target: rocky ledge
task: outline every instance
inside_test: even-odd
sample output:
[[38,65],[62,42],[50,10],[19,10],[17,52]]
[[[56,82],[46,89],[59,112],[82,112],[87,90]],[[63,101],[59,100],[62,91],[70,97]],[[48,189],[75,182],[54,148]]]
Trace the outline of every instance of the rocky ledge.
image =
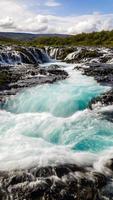
[[[65,62],[76,64],[74,69],[79,70],[81,71],[83,75],[85,75],[93,77],[99,84],[107,86],[110,86],[111,89],[105,93],[91,100],[90,104],[89,102],[89,107],[90,109],[94,109],[97,107],[101,108],[102,107],[113,105],[113,49],[111,48],[105,48],[87,47],[74,47],[69,50],[73,52],[70,52],[64,59]],[[113,122],[113,109],[111,108],[107,111],[103,112],[104,117],[112,122]],[[63,50],[61,47],[58,51],[58,49],[54,50],[55,56],[62,55],[63,54]],[[66,52],[68,52],[67,49]]]
[[99,106],[100,107],[106,106],[113,105],[113,89],[111,89],[111,90],[95,98],[93,98],[89,104],[89,108],[92,109],[96,106],[95,105]]
[[56,65],[52,65],[48,67],[47,66],[43,67],[40,65],[45,63],[50,62],[50,59],[44,48],[31,47],[13,46],[5,46],[1,45],[0,48],[0,102],[4,103],[5,97],[16,94],[20,89],[27,87],[35,86],[36,85],[46,83],[52,83],[58,80],[62,80],[66,78],[69,74],[67,72],[61,69]]
[[94,77],[96,81],[102,84],[103,85],[108,85],[112,87],[113,85],[113,64],[99,63],[88,63],[90,64],[85,64],[85,67],[79,67],[77,68],[83,71],[81,72],[85,75]]
[[45,52],[47,52],[49,56],[53,59],[61,60],[66,62],[69,63],[83,63],[91,62],[99,63],[97,62],[103,63],[112,62],[113,56],[113,49],[111,48],[106,48],[88,47],[45,47]]
[[105,93],[91,100],[91,102],[89,104],[89,108],[92,109],[98,106],[101,107],[106,106],[113,105],[113,64],[97,63],[89,63],[91,64],[87,64],[83,67],[84,66],[78,66],[77,69],[82,71],[82,74],[89,76],[95,77],[93,78],[99,83],[103,85],[106,85],[111,87],[111,89]]
[[74,164],[65,164],[59,165],[52,167],[53,166],[41,167],[42,168],[37,167],[26,170],[16,171],[4,172],[0,171],[0,199],[3,200],[60,200],[108,200],[106,199],[113,200],[113,184],[112,180],[113,172],[113,159],[109,159],[105,164],[104,168],[110,172],[109,176],[101,173],[94,170],[93,166],[87,166],[81,167]]
[[35,65],[25,65],[26,64],[22,65],[9,66],[1,67],[0,70],[0,101],[2,101],[3,102],[5,97],[16,94],[20,89],[27,87],[35,86],[36,85],[46,83],[52,83],[58,80],[62,80],[68,77],[68,73],[65,71],[59,68],[60,67],[56,65],[52,65],[48,67],[42,67]]

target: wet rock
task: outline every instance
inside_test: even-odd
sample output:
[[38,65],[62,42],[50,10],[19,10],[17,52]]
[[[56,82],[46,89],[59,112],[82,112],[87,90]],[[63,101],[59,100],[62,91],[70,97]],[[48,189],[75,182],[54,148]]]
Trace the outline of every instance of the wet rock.
[[80,63],[85,62],[83,63],[89,62],[93,59],[95,58],[99,59],[97,58],[103,57],[103,53],[101,52],[97,49],[90,48],[84,47],[80,48],[82,47],[78,47],[76,51],[71,53],[71,54],[68,55],[65,59],[66,62],[71,63]]
[[53,70],[61,68],[61,66],[56,64],[53,64],[47,67],[49,69],[53,69]]
[[93,63],[85,65],[88,67],[82,67],[82,66],[78,68],[77,69],[81,70],[84,75],[91,76],[95,78],[95,80],[98,80],[96,81],[102,84],[112,85],[113,83],[113,65],[111,64],[94,63]]
[[31,191],[27,192],[30,194],[26,195],[32,199],[34,199],[38,197],[38,198],[43,196],[44,194],[48,189],[48,184],[45,182],[41,182],[41,183],[31,189]]
[[103,48],[89,47],[45,47],[45,50],[51,58],[60,60],[65,61],[68,63],[76,63],[85,62],[83,63],[92,62],[100,62],[105,63],[112,59],[113,54],[112,49]]
[[20,89],[27,87],[35,86],[35,85],[47,83],[53,83],[58,80],[62,80],[68,77],[68,73],[60,68],[60,66],[52,65],[49,67],[40,67],[39,64],[45,63],[50,61],[50,60],[44,49],[37,48],[32,47],[12,46],[1,46],[0,51],[0,97],[1,107],[3,103],[4,105],[5,98],[11,95],[15,95]]
[[7,68],[3,69],[5,68],[0,69],[0,97],[1,105],[4,103],[5,97],[12,95],[14,95],[21,89],[26,87],[30,87],[41,84],[47,83],[51,83],[51,84],[57,81],[58,80],[62,80],[68,77],[68,73],[65,71],[61,69],[57,68],[51,66],[51,68],[43,68],[36,65],[17,65],[15,66],[11,66]]
[[0,51],[0,61],[1,67],[4,67],[4,65],[9,65],[7,64],[12,65],[10,64],[14,65],[23,64],[21,63],[28,64],[38,64],[46,62],[49,62],[49,58],[43,49],[31,47],[13,46],[15,45],[11,46],[1,46]]
[[55,171],[58,177],[61,177],[65,175],[65,174],[69,174],[71,172],[80,171],[84,170],[82,171],[86,170],[76,165],[72,164],[66,164],[64,165],[59,165],[54,168]]
[[[75,69],[81,70],[84,75],[90,76],[94,77],[95,80],[102,85],[106,85],[112,87],[113,87],[113,64],[109,64],[95,63],[90,63],[92,64],[87,64],[86,67],[79,66]],[[107,92],[97,97],[92,99],[89,104],[89,108],[92,109],[94,109],[96,107],[102,107],[106,106],[113,105],[113,89],[112,89]],[[102,114],[104,117],[106,119],[112,122],[113,120],[113,112],[109,110],[109,111],[102,112]]]
[[43,200],[97,200],[104,200],[108,192],[105,192],[105,189],[104,189],[107,185],[109,181],[103,174],[97,172],[93,172],[93,167],[89,171],[85,171],[78,167],[74,165],[66,164],[62,165],[42,167],[34,167],[31,169],[19,171],[5,172],[0,172],[0,194],[1,200],[11,199],[12,200],[16,200],[14,199],[21,200],[38,200],[36,199]]
[[46,166],[48,167],[44,167],[32,169],[29,171],[36,177],[48,177],[54,175],[55,175],[54,167],[53,169],[51,166]]
[[[92,108],[96,105],[99,105],[99,107],[102,106],[100,107],[104,106],[113,105],[113,90],[111,90],[97,97],[92,99],[89,104],[89,108],[92,109],[94,109]],[[105,112],[106,114],[107,116],[107,112]]]
[[33,178],[32,174],[23,172],[22,174],[21,172],[16,174],[15,174],[10,177],[12,178],[9,178],[8,182],[7,180],[7,185],[12,185],[13,186],[14,185],[28,181],[29,182],[34,181],[34,176]]
[[65,58],[67,57],[67,55],[75,51],[76,50],[78,49],[75,47],[45,47],[45,50],[48,55],[53,59],[62,60],[62,61],[66,59]]
[[98,199],[98,191],[94,189],[96,188],[90,187],[85,187],[87,188],[80,189],[79,193],[78,194],[78,199],[82,200],[86,199],[84,200],[94,200]]
[[113,170],[113,158],[110,159],[106,162],[105,167],[109,168],[112,172]]
[[95,185],[97,188],[101,188],[105,186],[107,183],[107,179],[105,175],[101,173],[97,172],[93,172],[92,174],[93,176],[94,182],[95,180]]
[[105,119],[113,123],[113,111],[109,111],[111,110],[102,112],[101,111],[103,119]]
[[71,193],[73,193],[77,192],[78,184],[78,180],[75,174],[73,173],[69,173],[69,174],[62,177],[62,181],[67,185],[68,189]]

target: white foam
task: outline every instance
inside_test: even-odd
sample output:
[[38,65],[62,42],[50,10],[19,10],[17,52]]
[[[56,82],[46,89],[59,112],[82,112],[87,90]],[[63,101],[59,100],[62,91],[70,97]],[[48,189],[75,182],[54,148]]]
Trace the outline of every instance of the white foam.
[[[98,159],[98,156],[91,152],[77,152],[76,146],[88,140],[93,140],[97,139],[100,141],[105,139],[106,140],[105,136],[96,135],[99,129],[101,131],[103,127],[107,130],[112,130],[113,127],[110,123],[108,128],[108,124],[103,121],[101,121],[100,117],[96,111],[91,111],[87,109],[75,112],[70,115],[65,116],[57,115],[57,116],[52,112],[55,105],[64,105],[64,100],[70,98],[69,104],[65,104],[64,109],[68,108],[71,103],[70,103],[75,96],[79,99],[85,90],[88,90],[88,95],[95,92],[98,88],[100,92],[103,88],[97,84],[93,78],[86,77],[81,75],[81,73],[75,70],[72,70],[75,65],[68,65],[67,63],[66,69],[70,75],[68,79],[50,86],[46,85],[28,89],[17,95],[13,99],[13,108],[14,110],[16,105],[21,112],[17,112],[20,114],[13,114],[9,112],[5,111],[0,111],[0,170],[4,170],[20,168],[24,168],[37,165],[42,166],[50,165],[54,165],[60,163],[72,163],[77,164],[81,166],[86,165],[90,165],[96,163]],[[41,112],[36,112],[37,103],[38,99],[39,101],[40,95],[47,94],[47,99],[45,97],[42,103],[42,96],[40,102],[41,102],[40,106],[46,104],[46,101],[49,99],[49,105],[48,110],[44,110]],[[93,149],[91,142],[87,143],[89,150]],[[30,110],[36,102],[36,106],[34,112]],[[59,63],[63,66],[66,65],[63,63]],[[48,99],[50,94],[52,98]],[[49,90],[49,93],[45,93]],[[27,104],[26,110],[24,110]],[[80,88],[83,87],[83,90]],[[17,101],[14,100],[17,98]],[[111,135],[110,140],[111,142]],[[108,140],[109,143],[109,137]]]
[[[76,113],[70,117],[64,118],[57,118],[48,113],[35,113],[13,114],[9,113],[5,111],[0,111],[0,134],[1,132],[0,139],[0,170],[6,170],[11,169],[31,167],[36,165],[41,166],[53,165],[61,163],[73,163],[81,166],[85,166],[93,164],[97,159],[97,155],[92,153],[86,152],[75,152],[71,150],[72,146],[76,144],[84,138],[84,129],[82,133],[81,133],[79,128],[81,120],[83,121],[88,115],[88,120],[95,114],[88,110],[83,110],[85,111],[80,111]],[[73,127],[75,131],[78,127],[78,135],[76,135],[76,139],[70,141],[68,145],[64,145],[67,140],[68,142],[70,137],[71,138]],[[59,134],[59,144],[51,143],[51,138],[55,134]],[[89,133],[93,135],[93,131],[88,133],[87,134],[87,138]],[[60,129],[59,133],[53,131]],[[2,124],[2,129],[1,127]]]
[[109,149],[102,152],[98,155],[98,159],[97,160],[94,164],[94,166],[95,170],[100,172],[108,176],[111,176],[113,172],[111,167],[111,170],[108,165],[110,164],[111,161],[112,163],[111,159],[113,159],[113,148],[109,148]]

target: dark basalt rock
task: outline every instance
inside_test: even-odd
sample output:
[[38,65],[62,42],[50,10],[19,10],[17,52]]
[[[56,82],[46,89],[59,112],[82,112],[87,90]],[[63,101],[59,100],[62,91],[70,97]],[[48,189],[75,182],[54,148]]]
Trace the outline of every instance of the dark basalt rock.
[[103,114],[102,115],[103,119],[107,120],[113,123],[113,111],[105,111],[101,113]]
[[78,47],[74,49],[74,50],[71,54],[67,55],[67,56],[64,60],[68,63],[85,63],[83,64],[90,63],[106,63],[111,60],[112,60],[113,54],[113,53],[112,49],[99,48],[93,47]]
[[6,97],[8,97],[11,95],[15,95],[21,89],[26,87],[30,87],[41,84],[48,83],[52,84],[53,83],[58,80],[62,80],[68,77],[68,73],[60,68],[60,66],[56,65],[52,65],[49,67],[40,67],[39,64],[49,62],[49,58],[44,49],[37,48],[31,47],[11,46],[1,46],[0,51],[0,99],[1,109]]
[[27,87],[35,86],[35,85],[47,83],[53,83],[58,80],[62,80],[68,77],[68,73],[60,68],[61,67],[56,65],[52,65],[49,67],[40,67],[39,64],[45,63],[50,61],[48,55],[46,54],[44,49],[42,49],[34,47],[11,46],[1,46],[0,51],[0,96],[1,108],[3,103],[4,105],[5,98],[11,95],[15,95],[20,89]]
[[[77,69],[82,71],[82,74],[89,76],[95,77],[93,78],[98,82],[103,85],[111,86],[113,88],[113,64],[108,64],[96,63],[86,64],[86,68],[81,66],[80,68],[80,66],[75,69]],[[106,106],[113,105],[113,90],[112,88],[111,90],[97,97],[92,99],[89,104],[89,108],[91,109],[95,108],[95,106],[103,107]],[[101,113],[104,119],[109,120],[111,122],[113,122],[113,110],[110,110],[106,111],[102,111]]]
[[74,164],[70,165],[72,164],[67,164],[63,165],[59,165],[54,168],[55,171],[57,176],[61,178],[63,176],[70,173],[71,172],[81,171],[85,171],[85,167],[84,169],[76,165],[72,165]]
[[54,175],[55,175],[55,170],[50,166],[46,167],[43,167],[34,169],[34,168],[29,171],[36,177],[48,177]]
[[96,50],[92,50],[85,48],[81,48],[81,50],[77,53],[76,51],[75,54],[72,59],[66,59],[67,63],[76,63],[87,62],[95,58],[103,57],[103,53],[99,52]]
[[113,65],[111,64],[105,64],[99,63],[95,64],[97,63],[91,63],[93,64],[89,64],[85,65],[87,66],[86,68],[78,67],[77,69],[81,70],[84,75],[90,76],[94,77],[96,81],[102,84],[111,85],[112,87],[113,83]]
[[113,158],[109,159],[106,163],[105,166],[111,170],[113,173]]
[[97,188],[101,188],[105,186],[106,185],[107,179],[105,175],[101,173],[97,172],[93,172],[92,174],[94,182],[95,182],[95,187]]
[[64,46],[66,47],[46,47],[45,50],[51,58],[59,60],[66,61],[68,63],[77,63],[84,62],[84,63],[88,61],[88,62],[92,60],[92,59],[96,59],[100,62],[105,63],[110,60],[112,59],[113,53],[112,49],[106,49],[106,52],[104,48],[88,47],[68,47]]
[[47,54],[45,54],[45,51],[43,49],[34,47],[28,47],[16,46],[12,45],[14,46],[1,46],[0,51],[0,64],[3,65],[9,65],[7,64],[12,65],[10,64],[14,65],[23,64],[21,63],[28,64],[37,64],[49,62],[49,58]]
[[[97,97],[92,99],[89,104],[89,108],[92,109],[96,106],[102,107],[107,106],[113,105],[113,90],[111,90]],[[101,114],[102,118],[111,122],[113,122],[113,110],[109,109],[110,110],[101,111]]]
[[[92,172],[93,168],[88,171],[84,171],[84,166],[82,169],[74,165],[66,164],[62,165],[44,167],[41,168],[35,167],[31,169],[27,170],[7,172],[0,173],[1,174],[0,179],[0,194],[1,200],[7,199],[16,200],[14,199],[21,200],[38,200],[36,199],[43,200],[71,200],[69,199],[76,200],[100,200],[104,199],[103,195],[102,194],[104,190],[104,187],[107,186],[107,181],[108,181],[104,175],[100,173],[96,172]],[[56,168],[57,169],[57,175],[56,173]],[[66,170],[68,167],[68,171]],[[59,176],[57,176],[58,173]],[[60,172],[62,171],[63,173]]]
[[39,177],[44,177],[53,176],[51,175],[55,176],[57,175],[57,177],[61,178],[63,176],[70,173],[71,172],[84,171],[84,172],[86,171],[85,168],[83,168],[74,164],[66,164],[60,165],[60,164],[58,165],[53,167],[51,166],[44,167],[38,168],[34,169],[36,168],[30,169],[30,174],[31,172],[34,176]]
[[13,95],[17,93],[20,89],[37,85],[47,83],[51,83],[51,84],[57,81],[58,80],[62,80],[68,77],[68,73],[65,71],[61,69],[55,67],[54,65],[49,68],[44,67],[43,69],[42,67],[35,65],[20,65],[16,66],[12,66],[3,68],[0,69],[0,102],[3,103],[4,103],[4,98],[10,95]]
[[[99,106],[102,106],[113,105],[113,90],[111,90],[97,97],[92,99],[89,104],[89,108],[92,109],[93,109],[93,105],[98,104],[99,102]],[[107,113],[106,111],[105,113]]]
[[61,67],[62,66],[55,64],[51,64],[53,65],[49,65],[49,66],[45,68],[52,70],[60,69]]

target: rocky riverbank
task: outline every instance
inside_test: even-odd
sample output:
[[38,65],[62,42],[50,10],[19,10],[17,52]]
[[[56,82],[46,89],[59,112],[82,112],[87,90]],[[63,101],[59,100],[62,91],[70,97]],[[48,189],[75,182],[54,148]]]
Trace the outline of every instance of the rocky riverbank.
[[68,73],[65,71],[59,68],[59,66],[53,65],[52,65],[48,67],[42,67],[39,65],[50,61],[48,56],[43,49],[34,48],[16,47],[18,46],[13,47],[9,47],[1,46],[0,51],[0,101],[3,103],[6,97],[11,95],[15,95],[20,89],[33,86],[35,85],[47,83],[52,83],[58,80],[62,80],[68,77]]
[[113,105],[113,64],[101,63],[89,63],[91,64],[87,64],[84,66],[78,66],[77,69],[82,71],[82,74],[85,75],[94,77],[95,80],[102,85],[106,85],[111,87],[111,89],[107,92],[91,100],[91,102],[89,104],[89,108],[93,109],[94,108],[97,106],[101,107],[106,106]]
[[[60,47],[62,48],[47,47],[46,50],[52,59],[53,58],[60,59],[68,63],[75,63],[76,65],[75,69],[77,69],[81,71],[83,75],[92,76],[99,84],[110,86],[111,88],[113,88],[113,49],[111,48],[106,48],[86,47],[65,47],[67,48]],[[112,89],[111,90],[100,96],[96,98],[95,98],[90,102],[89,107],[91,109],[96,106],[97,104],[101,106],[113,105],[113,89]]]
[[88,47],[45,47],[45,52],[47,52],[49,56],[53,59],[61,60],[66,62],[69,63],[93,63],[111,63],[113,58],[113,49],[107,48]]
[[113,200],[113,187],[112,183],[113,167],[113,160],[108,160],[105,164],[106,173],[109,170],[109,175],[103,174],[105,173],[96,172],[92,165],[85,166],[81,167],[77,165],[73,164],[68,164],[60,165],[52,167],[53,166],[43,167],[37,167],[26,170],[5,172],[0,172],[0,199],[5,200],[13,199],[22,200],[38,200],[36,199],[43,200],[108,200],[106,199]]
[[[51,166],[41,167],[37,166],[27,169],[8,171],[0,171],[0,199],[3,200],[113,200],[113,161],[111,153],[104,161],[104,156],[100,158],[89,164],[80,165],[76,164],[60,164],[55,166],[49,165]],[[50,61],[46,53],[47,51],[52,58],[60,59],[69,63],[76,63],[76,69],[80,70],[85,75],[94,77],[100,84],[112,86],[113,78],[112,79],[113,71],[113,66],[112,62],[113,54],[113,50],[104,48],[89,48],[71,47],[66,49],[62,48],[50,48],[50,47],[43,49],[32,48],[14,47],[1,47],[0,54],[0,97],[2,102],[4,103],[4,98],[10,95],[15,94],[21,89],[26,87],[30,87],[38,84],[49,83],[64,79],[68,76],[67,72],[55,65],[51,65],[50,67],[41,67],[40,64]],[[106,93],[94,99],[90,103],[88,108],[92,109],[99,105],[102,107],[106,105],[113,105],[113,90],[111,90]],[[112,121],[112,112],[103,111],[103,114],[106,119]]]
[[58,80],[62,80],[68,77],[68,73],[65,71],[59,68],[58,66],[52,65],[50,67],[46,67],[46,68],[35,65],[19,65],[17,66],[12,66],[4,67],[0,69],[0,101],[4,101],[6,97],[11,95],[15,95],[20,89],[37,85],[47,83],[52,83]]
[[111,48],[106,48],[86,47],[67,47],[66,50],[63,47],[59,48],[55,47],[57,48],[47,48],[47,51],[49,55],[53,58],[60,59],[68,63],[71,63],[76,64],[75,70],[76,69],[81,71],[83,75],[94,77],[94,78],[99,84],[107,86],[110,86],[111,89],[110,89],[105,93],[97,97],[92,99],[89,104],[89,109],[94,109],[103,108],[104,106],[108,106],[108,110],[102,111],[101,114],[104,118],[111,122],[113,122],[113,108],[112,110],[113,102],[113,49]]

